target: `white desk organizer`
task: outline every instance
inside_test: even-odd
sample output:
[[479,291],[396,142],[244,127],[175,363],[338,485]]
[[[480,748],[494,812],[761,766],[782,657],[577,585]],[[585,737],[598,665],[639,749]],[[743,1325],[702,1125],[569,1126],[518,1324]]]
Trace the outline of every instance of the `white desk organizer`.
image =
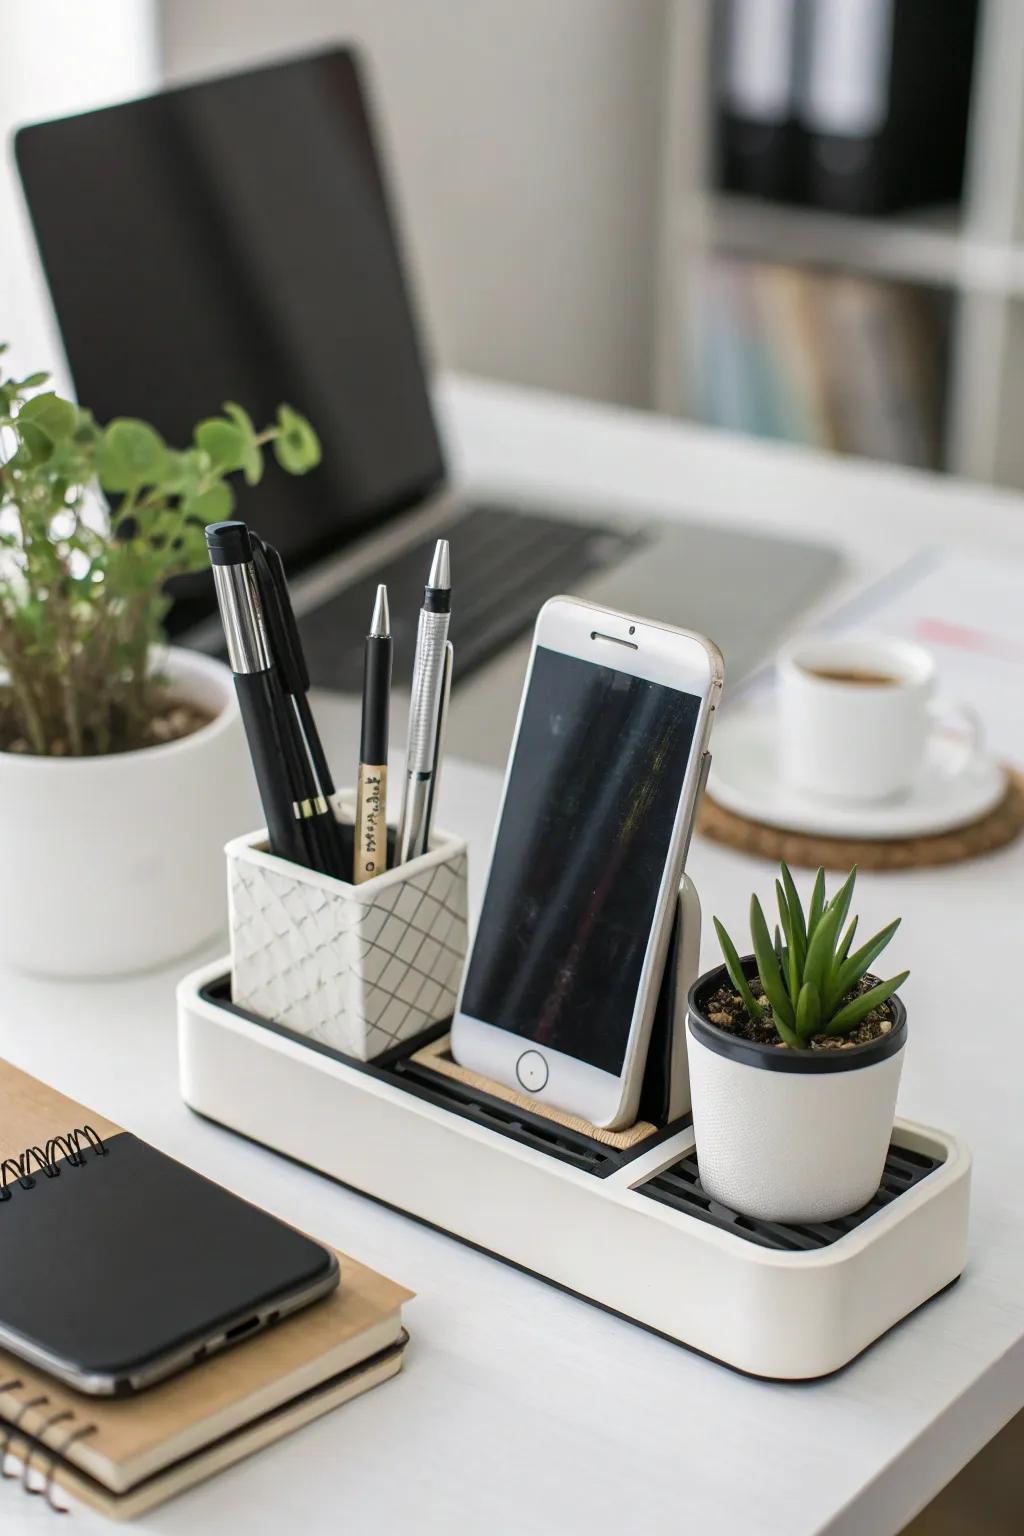
[[[650,1329],[747,1373],[778,1379],[818,1378],[847,1363],[898,1321],[956,1279],[965,1263],[970,1161],[965,1145],[947,1134],[898,1120],[880,1191],[864,1210],[839,1222],[797,1228],[750,1220],[708,1200],[700,1188],[689,1117],[679,1114],[648,1140],[623,1152],[442,1075],[412,1057],[417,1045],[444,1032],[443,1025],[367,1064],[247,1015],[231,1002],[227,960],[194,971],[178,988],[181,1093],[192,1109],[384,1203]],[[674,999],[665,987],[661,1007],[677,1020],[696,965],[697,918],[677,940]],[[686,1033],[678,1028],[671,1036],[676,1049]]]

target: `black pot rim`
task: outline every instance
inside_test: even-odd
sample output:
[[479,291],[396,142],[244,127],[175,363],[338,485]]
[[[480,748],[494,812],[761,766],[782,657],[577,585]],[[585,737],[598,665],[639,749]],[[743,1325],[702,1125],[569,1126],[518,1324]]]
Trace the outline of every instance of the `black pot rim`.
[[[688,1027],[696,1039],[715,1053],[749,1066],[765,1070],[795,1073],[821,1073],[856,1070],[876,1064],[896,1054],[907,1042],[907,1011],[900,997],[895,994],[888,1000],[894,1012],[893,1029],[874,1040],[840,1050],[804,1050],[782,1049],[774,1045],[746,1040],[731,1034],[710,1022],[703,1008],[701,998],[729,981],[727,967],[722,964],[700,975],[691,987],[688,996]],[[757,974],[755,956],[749,955],[741,958],[744,974],[750,978]]]

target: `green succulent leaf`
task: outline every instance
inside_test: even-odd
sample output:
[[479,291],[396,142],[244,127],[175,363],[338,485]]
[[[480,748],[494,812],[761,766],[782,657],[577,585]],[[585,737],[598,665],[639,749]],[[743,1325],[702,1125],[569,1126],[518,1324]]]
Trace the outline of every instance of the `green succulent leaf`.
[[307,473],[317,466],[321,459],[321,449],[318,437],[309,422],[289,406],[282,404],[278,410],[277,423],[279,435],[275,437],[273,445],[275,457],[282,468],[289,473],[298,475]]
[[165,444],[159,433],[145,422],[128,418],[118,418],[108,425],[103,432],[97,447],[97,469],[102,488],[114,492],[132,492],[144,485],[158,485],[170,466],[170,458]]
[[802,1042],[796,1031],[795,1027],[791,1027],[777,1015],[773,1014],[773,1023],[781,1039],[792,1049],[802,1049]]
[[841,1001],[844,995],[842,980],[842,967],[848,955],[859,921],[855,916],[851,921],[832,959],[825,993],[823,997],[823,1013],[826,1018],[830,1016]]
[[783,970],[790,999],[795,1007],[801,983],[802,963],[798,953],[789,906],[781,883],[776,880],[776,891],[780,920],[785,940],[785,962]]
[[835,983],[835,1001],[837,1002],[850,992],[889,943],[900,925],[900,919],[896,919],[847,958],[839,968]]
[[830,1035],[836,1035],[848,1032],[857,1026],[872,1010],[880,1005],[896,992],[909,975],[909,971],[905,971],[890,980],[879,984],[873,988],[851,1000],[830,1019],[826,1026],[826,1032]]
[[851,921],[839,946],[836,953],[840,964],[844,961],[849,953],[850,947],[858,925],[858,918],[856,915]]
[[739,955],[728,933],[716,916],[713,920],[728,974],[749,1015],[753,1022],[760,1023],[763,1018],[763,1009],[754,996],[745,977]]
[[816,874],[807,919],[807,940],[809,945],[825,907],[825,876],[824,869],[819,867]]
[[825,909],[815,926],[809,944],[803,975],[805,982],[810,982],[822,997],[827,989],[830,970],[838,935],[838,930],[844,914],[841,891]]
[[827,904],[815,931],[815,943],[822,946],[816,950],[813,968],[809,963],[805,970],[805,979],[812,981],[817,988],[822,999],[832,996],[839,964],[836,955],[839,933],[848,913],[857,872],[855,865],[838,891]]
[[792,942],[796,950],[801,971],[806,957],[807,937],[807,928],[802,904],[791,873],[784,860],[780,866],[784,891],[791,924]]
[[819,992],[813,984],[805,982],[800,991],[796,1012],[795,1025],[796,1032],[802,1045],[806,1045],[821,1028],[821,1001]]
[[793,1006],[789,998],[767,924],[758,898],[754,895],[751,899],[750,918],[751,934],[758,971],[764,992],[776,1020],[781,1019],[789,1028],[793,1028],[795,1017]]
[[839,891],[833,899],[831,904],[837,907],[840,913],[837,931],[845,922],[850,908],[858,870],[858,866],[854,865]]

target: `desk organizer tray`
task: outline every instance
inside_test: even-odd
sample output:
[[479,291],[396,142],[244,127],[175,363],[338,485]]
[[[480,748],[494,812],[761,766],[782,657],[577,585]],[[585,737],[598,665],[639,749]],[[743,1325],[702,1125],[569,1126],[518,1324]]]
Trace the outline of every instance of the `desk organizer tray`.
[[957,1278],[965,1263],[970,1167],[967,1147],[945,1132],[898,1120],[881,1186],[868,1207],[841,1221],[799,1227],[751,1220],[710,1201],[701,1190],[689,1115],[677,1119],[639,1143],[616,1148],[434,1070],[421,1047],[444,1036],[444,1023],[366,1064],[266,1023],[232,1004],[227,960],[195,971],[178,986],[181,1091],[193,1110],[350,1187],[592,1302],[741,1371],[764,1377],[795,1380],[824,1376],[849,1362],[884,1332]]

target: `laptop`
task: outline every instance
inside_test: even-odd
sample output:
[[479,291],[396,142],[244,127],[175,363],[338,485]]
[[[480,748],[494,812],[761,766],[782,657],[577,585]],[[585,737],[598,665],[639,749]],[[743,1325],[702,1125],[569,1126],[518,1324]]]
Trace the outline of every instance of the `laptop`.
[[[756,665],[839,568],[838,554],[826,547],[759,537],[693,522],[674,524],[570,508],[475,498],[450,481],[431,404],[427,365],[371,115],[362,63],[349,46],[169,90],[152,97],[21,129],[16,138],[17,161],[78,398],[102,421],[124,414],[151,420],[174,445],[184,445],[196,420],[237,399],[261,423],[283,399],[310,417],[323,441],[323,462],[299,481],[270,466],[260,486],[245,491],[240,514],[280,550],[293,584],[313,685],[353,693],[361,687],[363,642],[378,581],[388,583],[398,676],[410,666],[418,608],[435,538],[451,540],[456,690],[474,678],[474,695],[493,697],[492,676],[510,729],[522,673],[507,655],[527,635],[545,598],[563,591],[710,634],[722,647],[732,679]],[[173,582],[167,623],[171,638],[215,651],[222,643],[211,579],[206,573]]]

